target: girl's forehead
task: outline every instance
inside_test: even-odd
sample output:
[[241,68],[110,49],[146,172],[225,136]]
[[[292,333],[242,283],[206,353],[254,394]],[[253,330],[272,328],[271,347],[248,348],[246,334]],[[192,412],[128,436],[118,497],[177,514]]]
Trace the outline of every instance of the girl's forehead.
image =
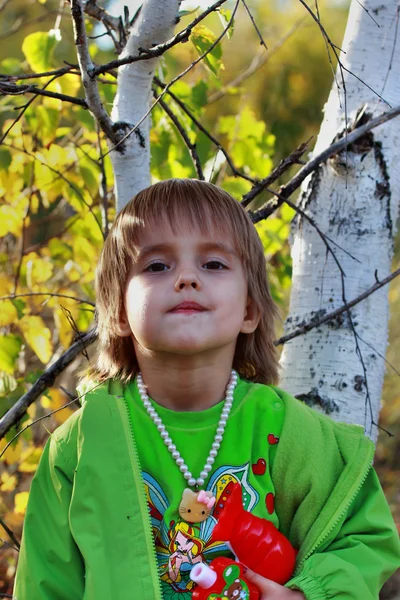
[[152,243],[173,242],[177,243],[181,240],[197,242],[197,241],[208,242],[222,242],[234,246],[233,236],[224,228],[213,226],[206,228],[199,226],[197,227],[189,223],[183,221],[180,225],[172,225],[168,223],[155,223],[151,226],[142,229],[138,237],[138,243],[140,247]]

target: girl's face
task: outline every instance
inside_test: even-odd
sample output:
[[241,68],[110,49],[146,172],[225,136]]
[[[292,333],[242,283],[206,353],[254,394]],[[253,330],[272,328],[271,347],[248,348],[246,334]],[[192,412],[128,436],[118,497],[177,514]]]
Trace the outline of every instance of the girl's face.
[[256,328],[259,319],[252,302],[248,298],[246,277],[240,260],[230,239],[203,234],[190,230],[183,225],[181,235],[175,235],[170,228],[154,228],[142,235],[138,259],[131,269],[127,281],[125,297],[125,315],[120,321],[120,335],[131,335],[138,357],[142,354],[151,355],[155,353],[189,355],[212,352],[225,348],[233,354],[239,332],[250,333]]

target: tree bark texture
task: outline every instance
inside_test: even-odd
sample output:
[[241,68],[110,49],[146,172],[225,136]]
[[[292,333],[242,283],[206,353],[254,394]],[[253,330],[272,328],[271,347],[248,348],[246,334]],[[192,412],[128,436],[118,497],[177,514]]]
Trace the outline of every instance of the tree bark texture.
[[[341,248],[328,241],[343,269],[345,298],[351,300],[373,284],[376,276],[382,279],[390,273],[400,193],[400,167],[399,158],[400,120],[396,118],[365,135],[343,152],[327,161],[303,183],[299,204],[318,224],[321,230]],[[363,425],[371,439],[376,440],[381,395],[385,366],[383,358],[386,352],[388,324],[388,289],[382,288],[355,307],[347,314],[285,344],[281,360],[282,370],[281,385],[317,409],[329,414],[336,420]],[[366,84],[393,106],[400,101],[400,36],[398,32],[399,6],[393,0],[384,4],[376,0],[370,0],[362,5],[352,0],[341,56],[342,65],[363,80],[365,85],[348,72],[344,72],[347,101],[348,126],[360,125],[389,108]],[[293,275],[289,316],[285,325],[287,333],[309,319],[343,306],[343,288],[340,270],[315,229],[302,218],[296,218],[293,225],[292,240]],[[336,77],[340,87],[340,94],[335,83],[324,109],[324,118],[313,154],[317,154],[345,133],[345,107],[342,81],[339,68]],[[358,335],[359,352],[356,346],[354,329]]]
[[[117,212],[121,210],[136,193],[150,185],[150,144],[149,140],[150,120],[150,115],[141,124],[138,129],[123,142],[123,151],[119,148],[111,152],[111,159],[114,171]],[[111,115],[116,128],[126,133],[138,123],[149,108],[150,104],[152,79],[159,59],[155,58],[118,67],[118,88]],[[166,42],[173,34],[180,4],[180,0],[146,0],[143,4],[139,15],[132,27],[126,46],[120,56],[122,58],[128,55],[137,55],[140,47],[147,49],[158,44]]]

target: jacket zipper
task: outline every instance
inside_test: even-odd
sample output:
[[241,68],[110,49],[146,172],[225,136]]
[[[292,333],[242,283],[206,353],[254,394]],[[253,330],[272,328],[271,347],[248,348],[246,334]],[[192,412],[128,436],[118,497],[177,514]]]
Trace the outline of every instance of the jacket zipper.
[[318,548],[326,539],[335,528],[346,512],[362,487],[372,467],[372,462],[374,454],[374,448],[372,445],[368,457],[368,462],[364,463],[363,470],[363,475],[359,481],[357,486],[351,495],[347,499],[346,503],[340,511],[340,513],[333,517],[330,523],[312,547],[298,564],[296,567],[293,577],[297,575],[301,569],[304,563]]
[[141,513],[143,518],[146,545],[149,551],[150,556],[152,581],[155,594],[151,600],[163,600],[161,584],[158,574],[158,565],[155,544],[152,532],[150,514],[147,502],[144,484],[140,471],[140,463],[139,456],[134,435],[133,427],[128,405],[124,396],[122,396],[124,404],[124,415],[121,414],[122,418],[126,417],[128,421],[130,433],[128,443],[131,448],[134,459],[131,463],[135,482],[137,487]]

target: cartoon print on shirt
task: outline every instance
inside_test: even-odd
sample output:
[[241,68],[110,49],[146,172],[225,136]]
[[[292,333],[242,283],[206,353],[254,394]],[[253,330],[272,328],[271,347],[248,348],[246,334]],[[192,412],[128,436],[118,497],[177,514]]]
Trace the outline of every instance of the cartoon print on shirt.
[[162,589],[163,598],[170,600],[189,600],[193,584],[189,576],[193,565],[202,562],[208,563],[218,556],[229,555],[229,549],[224,542],[211,542],[211,535],[216,522],[214,515],[223,504],[225,498],[224,493],[235,483],[240,482],[242,486],[243,498],[243,503],[246,510],[252,510],[259,501],[259,496],[255,489],[249,484],[248,475],[251,467],[248,463],[237,467],[224,466],[217,469],[211,477],[207,486],[207,492],[212,492],[216,499],[215,507],[207,519],[197,523],[187,522],[177,514],[177,519],[166,523],[164,519],[164,513],[169,507],[169,501],[157,481],[147,473],[143,472],[143,476],[155,543]]

